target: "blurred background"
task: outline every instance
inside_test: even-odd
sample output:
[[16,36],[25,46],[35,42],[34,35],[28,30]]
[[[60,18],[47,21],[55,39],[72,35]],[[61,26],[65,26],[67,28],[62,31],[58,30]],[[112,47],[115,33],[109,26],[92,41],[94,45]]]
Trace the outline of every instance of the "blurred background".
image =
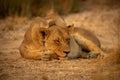
[[60,14],[66,14],[64,15],[71,13],[81,12],[92,9],[107,8],[119,8],[120,1],[118,0],[0,0],[0,18],[3,18],[7,16],[25,16],[29,17],[38,16],[43,16],[51,9],[53,9]]

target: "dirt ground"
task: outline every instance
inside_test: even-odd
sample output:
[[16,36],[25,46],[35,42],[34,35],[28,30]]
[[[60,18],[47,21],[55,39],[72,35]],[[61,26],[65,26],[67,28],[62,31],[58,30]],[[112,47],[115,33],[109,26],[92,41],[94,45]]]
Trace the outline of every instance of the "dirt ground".
[[74,25],[78,27],[82,27],[91,31],[100,39],[102,47],[102,50],[106,52],[107,57],[103,58],[91,59],[86,59],[68,60],[64,60],[66,59],[60,60],[45,61],[35,60],[30,60],[22,58],[20,54],[18,49],[20,45],[23,38],[25,32],[28,28],[32,20],[32,19],[16,17],[12,18],[13,17],[9,17],[3,20],[0,20],[0,80],[120,80],[120,65],[115,63],[114,62],[115,58],[111,59],[109,55],[114,54],[114,51],[118,43],[117,34],[114,28],[115,24],[114,20],[116,20],[120,10],[115,9],[113,10],[104,10],[100,11],[98,10],[79,12],[81,13],[72,14],[65,16],[64,17],[67,24],[71,24],[74,23]]

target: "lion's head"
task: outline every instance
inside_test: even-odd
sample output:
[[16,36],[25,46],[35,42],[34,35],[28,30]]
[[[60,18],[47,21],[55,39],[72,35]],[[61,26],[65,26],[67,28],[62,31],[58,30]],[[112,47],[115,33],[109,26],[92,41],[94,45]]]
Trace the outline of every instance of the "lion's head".
[[56,20],[47,21],[46,19],[42,18],[37,18],[31,25],[27,32],[25,34],[24,39],[19,49],[22,56],[26,58],[37,59],[41,59],[45,57],[49,57],[48,58],[52,57],[56,58],[61,57],[66,57],[66,54],[70,52],[69,43],[68,45],[69,39],[69,35],[67,31],[67,27],[64,27],[67,25],[62,26],[62,27],[56,24],[55,21]]
[[70,51],[68,41],[69,43],[69,37],[68,33],[67,33],[65,28],[56,26],[56,25],[53,26],[48,29],[50,31],[49,36],[50,37],[46,38],[45,46],[50,49],[54,51],[57,55],[61,57],[65,57],[67,53],[71,52]]

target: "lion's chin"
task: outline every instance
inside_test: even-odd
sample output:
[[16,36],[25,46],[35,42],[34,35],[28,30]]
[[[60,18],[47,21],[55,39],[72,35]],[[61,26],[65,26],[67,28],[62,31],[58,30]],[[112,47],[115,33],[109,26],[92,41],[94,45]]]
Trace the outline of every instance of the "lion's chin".
[[63,58],[67,56],[67,54],[65,52],[64,54],[62,50],[60,51],[55,51],[55,53],[58,57],[62,57]]

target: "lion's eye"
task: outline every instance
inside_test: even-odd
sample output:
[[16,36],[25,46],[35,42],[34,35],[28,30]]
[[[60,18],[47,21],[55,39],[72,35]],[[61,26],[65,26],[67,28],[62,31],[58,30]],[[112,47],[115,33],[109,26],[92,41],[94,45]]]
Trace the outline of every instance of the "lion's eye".
[[58,44],[61,42],[58,40],[54,40],[55,43]]

